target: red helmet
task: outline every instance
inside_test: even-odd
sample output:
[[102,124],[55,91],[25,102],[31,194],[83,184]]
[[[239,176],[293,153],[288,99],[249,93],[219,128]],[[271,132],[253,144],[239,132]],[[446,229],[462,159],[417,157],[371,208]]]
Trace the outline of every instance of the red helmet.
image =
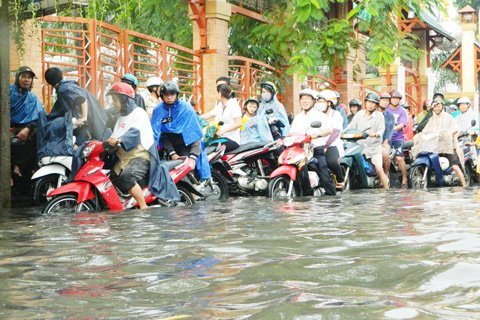
[[131,85],[128,84],[123,82],[117,82],[113,83],[110,89],[107,94],[108,95],[117,94],[124,95],[128,97],[133,99],[135,96],[135,92]]

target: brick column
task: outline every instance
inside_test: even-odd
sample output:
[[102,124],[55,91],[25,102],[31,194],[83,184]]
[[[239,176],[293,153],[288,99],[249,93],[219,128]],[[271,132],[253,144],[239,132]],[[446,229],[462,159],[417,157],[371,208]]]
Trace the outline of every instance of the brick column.
[[203,72],[202,76],[203,82],[203,109],[205,113],[210,110],[215,106],[216,100],[216,89],[215,80],[221,76],[228,76],[228,33],[229,27],[228,23],[231,15],[231,5],[224,0],[205,0],[205,6],[207,25],[206,29],[207,39],[207,48],[202,49],[201,45],[199,28],[195,20],[193,23],[193,50],[202,50],[202,58],[203,62],[202,66]]
[[301,111],[300,106],[298,95],[302,88],[302,84],[300,80],[299,76],[294,74],[283,81],[282,85],[283,89],[281,93],[282,95],[282,102],[286,110],[287,114],[292,113],[295,115]]
[[14,39],[11,39],[10,46],[10,67],[11,83],[14,82],[15,71],[21,66],[25,65],[30,67],[35,73],[38,79],[34,79],[34,87],[32,91],[42,100],[42,88],[43,84],[42,63],[42,53],[41,30],[40,24],[36,25],[32,19],[25,21],[24,29],[25,51],[23,56],[20,55]]

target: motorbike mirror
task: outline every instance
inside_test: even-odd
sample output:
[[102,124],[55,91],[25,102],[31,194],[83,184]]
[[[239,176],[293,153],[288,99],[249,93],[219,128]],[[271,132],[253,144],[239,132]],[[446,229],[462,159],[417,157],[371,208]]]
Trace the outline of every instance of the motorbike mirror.
[[476,120],[472,120],[471,123],[471,125],[473,128],[476,124]]
[[316,121],[312,122],[310,126],[313,128],[320,128],[322,125],[323,124],[319,121]]
[[219,121],[218,124],[220,126],[224,125],[224,122],[223,121]]
[[266,115],[267,113],[268,115],[273,113],[274,112],[273,109],[266,109],[265,113],[266,111]]

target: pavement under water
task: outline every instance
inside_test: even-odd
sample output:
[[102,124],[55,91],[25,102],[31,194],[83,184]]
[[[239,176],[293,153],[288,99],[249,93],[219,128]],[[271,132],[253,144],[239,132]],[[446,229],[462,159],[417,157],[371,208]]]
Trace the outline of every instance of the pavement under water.
[[336,197],[304,198],[287,201],[274,201],[264,198],[238,198],[216,203],[198,203],[194,207],[154,208],[144,211],[132,210],[116,214],[106,212],[63,215],[40,215],[41,208],[11,209],[0,214],[0,319],[99,319],[433,319],[480,319],[480,189],[443,188],[429,191],[393,190],[363,190],[346,193]]

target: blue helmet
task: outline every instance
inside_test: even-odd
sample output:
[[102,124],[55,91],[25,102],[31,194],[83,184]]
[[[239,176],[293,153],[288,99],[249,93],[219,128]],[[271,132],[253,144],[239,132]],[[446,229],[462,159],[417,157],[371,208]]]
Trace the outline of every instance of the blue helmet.
[[137,78],[132,74],[128,73],[126,73],[121,79],[122,82],[130,84],[131,86],[135,88],[138,87],[138,83],[139,83]]

